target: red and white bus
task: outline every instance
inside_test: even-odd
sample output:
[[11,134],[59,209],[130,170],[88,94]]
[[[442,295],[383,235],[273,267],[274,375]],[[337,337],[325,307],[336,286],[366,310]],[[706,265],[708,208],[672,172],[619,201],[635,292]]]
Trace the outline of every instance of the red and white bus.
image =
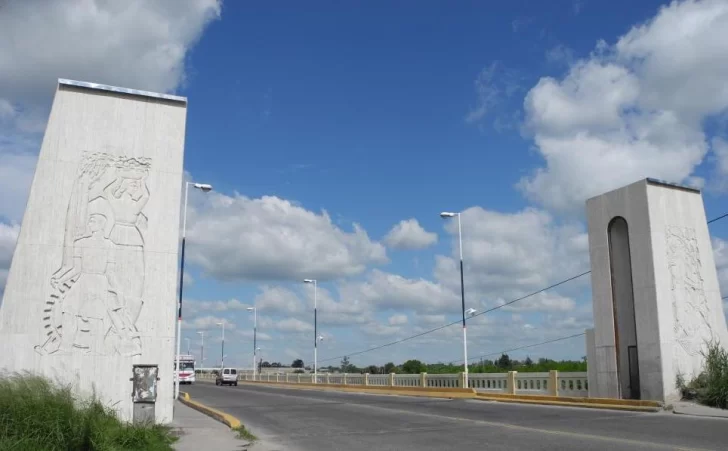
[[[180,366],[180,370],[174,372],[179,378],[180,385],[185,384],[193,384],[195,381],[195,361],[194,356],[190,355],[179,355]],[[174,365],[176,369],[176,358],[175,360]]]

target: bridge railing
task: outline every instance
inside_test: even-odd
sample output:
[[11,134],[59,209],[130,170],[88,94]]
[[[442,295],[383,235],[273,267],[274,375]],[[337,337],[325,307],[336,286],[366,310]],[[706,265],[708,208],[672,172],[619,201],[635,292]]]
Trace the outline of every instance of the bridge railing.
[[[588,396],[587,372],[561,372],[553,370],[548,372],[532,373],[519,373],[515,371],[500,373],[472,373],[468,375],[469,387],[484,393],[521,394],[584,397]],[[316,383],[337,385],[448,388],[460,388],[464,386],[464,373],[448,374],[365,374],[325,373],[318,375]],[[299,383],[311,384],[315,380],[312,373],[297,373],[275,374],[265,373],[255,375],[255,381],[295,384]],[[239,372],[238,379],[241,381],[254,381],[252,372]],[[215,380],[215,374],[197,374],[198,379]]]

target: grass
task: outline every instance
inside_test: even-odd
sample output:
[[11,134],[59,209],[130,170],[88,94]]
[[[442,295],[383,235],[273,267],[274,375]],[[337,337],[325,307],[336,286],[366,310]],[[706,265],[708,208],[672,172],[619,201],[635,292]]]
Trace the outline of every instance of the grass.
[[121,422],[110,408],[103,405],[93,397],[86,399],[76,398],[69,387],[60,387],[43,378],[27,375],[0,376],[0,449],[10,451],[68,451],[130,451],[134,450],[167,451],[176,440],[169,427],[158,425],[133,425]]
[[253,442],[257,440],[257,437],[247,430],[244,425],[232,429],[238,434],[238,438],[246,440],[250,442]]
[[684,398],[695,398],[702,404],[723,409],[728,409],[728,351],[715,342],[707,343],[707,350],[702,353],[705,359],[703,372],[687,384],[682,375],[677,375],[676,385],[681,391]]

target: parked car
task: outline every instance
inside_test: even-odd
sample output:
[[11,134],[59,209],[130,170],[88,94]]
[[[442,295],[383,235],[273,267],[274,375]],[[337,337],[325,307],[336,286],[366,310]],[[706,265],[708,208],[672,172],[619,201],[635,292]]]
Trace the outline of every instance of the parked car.
[[217,386],[226,385],[232,385],[236,386],[239,384],[237,383],[238,377],[237,370],[234,368],[225,368],[220,372],[216,375],[216,382],[215,382]]

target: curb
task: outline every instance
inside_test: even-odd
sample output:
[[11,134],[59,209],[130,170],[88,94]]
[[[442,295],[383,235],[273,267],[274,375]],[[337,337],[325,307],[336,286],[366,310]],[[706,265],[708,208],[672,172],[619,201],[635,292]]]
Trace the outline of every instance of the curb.
[[242,426],[242,423],[236,417],[209,407],[195,401],[191,400],[190,395],[186,392],[179,391],[182,396],[179,397],[179,401],[188,406],[226,425],[232,429],[236,429]]
[[253,385],[266,385],[297,389],[312,389],[324,391],[337,391],[402,396],[412,396],[456,399],[470,399],[510,403],[597,409],[654,413],[662,410],[662,406],[659,402],[651,401],[639,401],[598,398],[556,397],[533,395],[516,395],[480,393],[473,389],[456,388],[444,389],[413,387],[401,387],[392,390],[389,386],[356,386],[312,384],[291,384],[283,382],[253,381],[238,381],[242,384]]
[[395,390],[388,386],[354,386],[338,384],[293,384],[282,382],[254,381],[238,381],[242,384],[255,385],[268,385],[296,389],[311,389],[323,391],[340,391],[344,392],[376,394],[398,396],[410,396],[427,397],[446,398],[471,399],[475,397],[476,393],[474,389],[452,388],[447,388],[397,387]]
[[517,398],[501,398],[488,396],[478,395],[474,399],[482,401],[487,401],[534,405],[585,408],[608,410],[626,411],[652,413],[662,411],[661,407],[632,405],[606,404],[591,402],[571,402],[547,400],[515,399]]

